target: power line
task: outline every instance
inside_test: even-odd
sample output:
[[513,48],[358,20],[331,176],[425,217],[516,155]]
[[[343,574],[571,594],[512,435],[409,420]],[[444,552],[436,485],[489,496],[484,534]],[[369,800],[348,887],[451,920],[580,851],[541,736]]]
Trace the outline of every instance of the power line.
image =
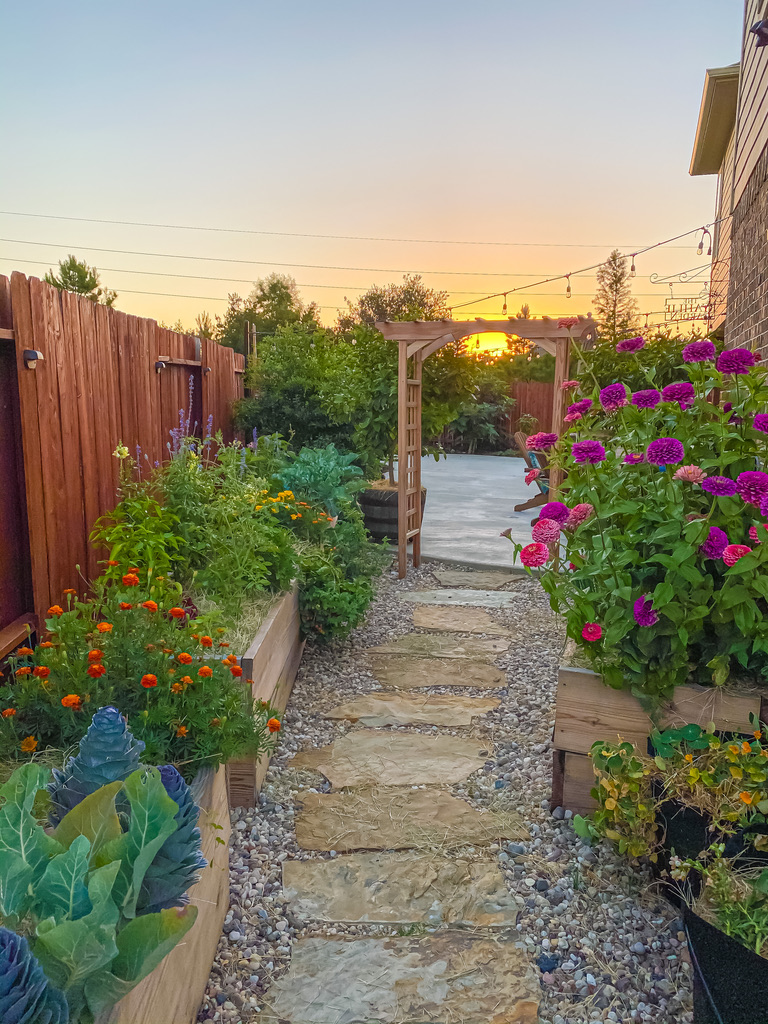
[[[399,238],[384,236],[362,236],[262,230],[258,229],[230,228],[116,220],[101,218],[77,217],[13,211],[0,211],[0,215],[52,220],[61,220],[74,222],[146,227],[176,230],[201,231],[221,233],[346,240],[427,244],[520,247],[593,248],[612,249],[616,247],[594,243],[518,242],[498,241]],[[619,246],[619,248],[634,248],[631,246]],[[686,246],[674,246],[682,249]]]

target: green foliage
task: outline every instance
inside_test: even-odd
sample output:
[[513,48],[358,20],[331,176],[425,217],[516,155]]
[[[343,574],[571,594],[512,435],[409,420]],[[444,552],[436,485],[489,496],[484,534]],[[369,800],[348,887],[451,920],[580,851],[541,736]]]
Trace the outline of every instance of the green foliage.
[[302,628],[304,634],[322,642],[345,638],[363,619],[373,597],[371,582],[364,575],[349,580],[329,550],[311,550],[300,558],[301,585],[300,594],[300,612]]
[[[241,353],[245,351],[245,324],[252,325],[256,332],[257,357],[261,359],[261,349],[266,340],[277,334],[280,328],[296,325],[311,329],[319,328],[318,309],[314,302],[306,306],[300,299],[294,279],[289,276],[275,273],[257,281],[247,300],[236,294],[230,294],[228,307],[222,318],[217,316],[213,335],[220,344],[226,345]],[[210,327],[209,321],[204,321],[203,326]]]
[[[662,401],[652,410],[629,403],[608,414],[601,409],[597,392],[582,385],[579,397],[590,396],[595,403],[550,452],[550,463],[568,473],[563,495],[569,505],[593,505],[595,514],[561,534],[564,571],[545,571],[540,578],[554,609],[565,615],[569,635],[609,685],[628,688],[655,706],[672,696],[675,687],[688,681],[721,686],[731,677],[768,678],[768,544],[753,541],[749,529],[764,530],[757,506],[737,497],[714,496],[697,484],[674,477],[679,465],[660,468],[645,461],[635,465],[624,462],[626,452],[642,456],[653,439],[676,438],[684,445],[684,464],[699,467],[704,474],[738,478],[741,473],[764,468],[768,454],[768,435],[752,427],[754,415],[768,408],[767,370],[755,366],[748,374],[724,376],[709,362],[678,364],[681,381],[688,378],[696,394],[690,409],[675,401]],[[729,567],[721,558],[708,558],[702,547],[714,527],[724,531],[730,544],[746,545],[750,552]],[[586,439],[600,439],[606,450],[605,460],[593,465],[575,462],[571,444]],[[642,596],[650,601],[658,621],[643,627],[634,619],[633,606]],[[596,641],[581,637],[585,624],[594,622],[602,628],[602,638]],[[653,366],[644,384],[651,389],[657,383]],[[626,355],[628,371],[636,367],[634,356]]]
[[383,286],[373,286],[353,303],[347,300],[348,312],[340,314],[337,327],[342,331],[349,331],[360,325],[372,327],[377,321],[390,320],[406,321],[411,320],[439,320],[449,317],[448,293],[427,288],[418,274],[404,274],[402,283]]
[[[29,934],[32,952],[51,983],[66,994],[71,1024],[91,1019],[125,995],[181,940],[196,919],[196,908],[166,910],[136,917],[137,903],[146,872],[166,839],[175,831],[177,805],[168,797],[157,769],[143,769],[88,796],[65,816],[53,835],[47,835],[32,813],[36,795],[48,782],[48,770],[31,762],[18,768],[0,790],[0,878],[0,916],[8,927]],[[130,809],[125,825],[121,825],[114,800],[123,793]]]
[[289,454],[287,463],[277,474],[277,485],[293,492],[300,498],[324,509],[333,517],[338,516],[343,506],[351,501],[355,493],[365,486],[362,471],[355,463],[357,455],[339,452],[334,445],[330,444],[323,448],[303,448],[297,455]]
[[508,353],[501,356],[495,363],[497,372],[509,383],[517,381],[535,381],[550,382],[554,380],[554,369],[555,361],[554,357],[548,353],[537,353],[531,345],[531,351],[524,353]]
[[100,303],[112,307],[117,298],[117,292],[101,286],[99,274],[96,268],[91,268],[83,261],[78,261],[74,255],[70,255],[66,260],[59,261],[59,273],[57,277],[51,269],[45,276],[44,280],[58,289],[77,293],[84,296],[94,303]]
[[631,391],[649,388],[649,375],[652,375],[653,386],[659,389],[671,383],[688,379],[687,366],[681,365],[680,354],[683,345],[702,338],[701,334],[695,330],[683,338],[666,330],[657,330],[646,336],[646,345],[629,360],[625,353],[617,353],[614,341],[609,338],[602,338],[597,341],[593,349],[579,358],[574,368],[574,375],[579,378],[588,377],[588,388],[593,383],[601,389],[617,381],[623,381]]
[[454,435],[454,445],[473,453],[478,449],[489,450],[508,447],[506,436],[500,428],[501,419],[515,403],[509,395],[509,384],[496,365],[479,361],[474,368],[474,392],[471,400],[465,403],[459,414],[446,428]]
[[627,266],[627,261],[618,250],[613,250],[604,264],[597,269],[597,291],[593,303],[600,332],[614,343],[620,339],[630,335],[637,329],[637,305],[631,294],[630,270]]

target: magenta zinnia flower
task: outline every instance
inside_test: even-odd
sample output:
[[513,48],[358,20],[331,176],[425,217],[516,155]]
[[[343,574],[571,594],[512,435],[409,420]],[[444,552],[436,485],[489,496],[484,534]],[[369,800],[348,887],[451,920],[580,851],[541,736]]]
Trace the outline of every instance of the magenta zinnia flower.
[[524,547],[520,553],[520,559],[523,565],[529,567],[538,567],[546,563],[550,556],[549,550],[546,544],[538,542],[534,542]]
[[695,397],[694,386],[689,382],[675,382],[663,388],[662,393],[662,399],[665,401],[677,401],[683,409],[693,403]]
[[724,530],[717,527],[711,527],[707,538],[700,548],[700,551],[706,558],[715,560],[720,559],[729,542],[727,535]]
[[573,444],[572,449],[572,454],[575,461],[580,464],[587,463],[596,464],[605,460],[606,454],[604,447],[597,441],[591,439],[587,439]]
[[662,399],[661,393],[655,389],[647,389],[633,393],[631,399],[632,404],[639,408],[655,408]]
[[645,462],[645,457],[644,453],[627,453],[625,456],[623,461],[625,464],[634,465],[640,464]]
[[545,451],[553,447],[558,442],[558,437],[557,433],[539,432],[530,436],[526,440],[527,447],[532,450]]
[[633,611],[635,620],[640,627],[649,627],[655,625],[658,621],[658,613],[652,609],[652,599],[646,595],[643,595],[634,602]]
[[743,374],[748,373],[750,368],[755,365],[756,359],[754,353],[750,350],[745,348],[723,349],[718,358],[716,364],[716,369],[722,373],[727,374]]
[[540,518],[532,528],[532,539],[537,542],[548,544],[557,541],[560,536],[561,528],[559,523],[552,519]]
[[556,501],[546,503],[541,507],[540,518],[551,519],[560,524],[564,523],[569,514],[569,509],[563,502]]
[[714,343],[705,340],[700,341],[692,342],[685,346],[682,352],[682,357],[684,361],[690,363],[708,361],[714,359],[716,354]]
[[568,407],[567,412],[569,414],[573,414],[578,413],[582,415],[591,409],[593,403],[592,399],[585,398],[573,403]]
[[716,496],[732,496],[736,494],[737,490],[736,482],[725,476],[714,475],[708,477],[702,483],[702,489]]
[[764,433],[768,433],[768,414],[763,413],[759,413],[754,416],[752,425],[754,429]]
[[675,438],[667,437],[663,437],[651,442],[646,451],[646,458],[649,463],[662,466],[681,463],[685,455],[684,447],[680,441]]
[[755,505],[759,508],[763,500],[768,494],[768,474],[760,471],[747,471],[738,475],[736,483],[736,489],[740,497],[747,503]]
[[617,343],[615,347],[618,353],[631,352],[636,352],[643,348],[645,344],[645,340],[640,336],[623,340]]
[[583,628],[581,634],[582,638],[588,642],[592,642],[600,640],[602,636],[602,627],[597,623],[586,623]]
[[570,530],[575,530],[584,522],[588,520],[594,512],[594,507],[589,503],[579,503],[570,511],[569,515],[564,524],[565,529]]
[[695,465],[683,465],[674,473],[673,478],[687,483],[700,484],[706,479],[706,475],[702,469]]
[[734,544],[729,544],[724,550],[722,554],[723,561],[728,567],[732,567],[741,558],[750,553],[752,549],[748,545]]
[[[760,544],[761,542],[758,527],[752,525],[749,530],[749,536],[755,543]],[[768,524],[764,523],[760,523],[759,528],[764,530],[768,530]],[[763,539],[765,539],[765,535],[763,535]]]
[[627,387],[622,383],[613,383],[600,391],[600,402],[603,408],[607,412],[612,412],[627,404]]

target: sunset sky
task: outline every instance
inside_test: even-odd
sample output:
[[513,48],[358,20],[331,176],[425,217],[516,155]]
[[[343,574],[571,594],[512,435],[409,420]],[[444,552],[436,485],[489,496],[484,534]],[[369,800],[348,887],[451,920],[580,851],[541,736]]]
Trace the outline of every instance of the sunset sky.
[[[189,326],[200,311],[222,313],[228,291],[247,294],[254,279],[274,271],[293,274],[304,298],[320,304],[324,322],[332,324],[345,297],[419,271],[431,287],[449,290],[453,305],[597,263],[614,247],[629,252],[712,221],[716,180],[689,177],[688,170],[705,69],[738,61],[742,0],[646,0],[641,5],[602,0],[550,3],[436,0],[298,0],[203,3],[196,0],[62,5],[41,0],[5,8],[2,66],[5,153],[1,174],[0,271],[40,276],[70,252],[100,268],[103,283],[117,290],[119,309]],[[641,310],[656,314],[671,290],[648,279],[703,266],[695,234],[638,259],[634,291]],[[529,302],[533,316],[587,313],[595,288],[594,271],[571,279],[573,298],[565,299],[565,281],[508,295],[509,314]],[[228,229],[241,233],[15,216],[9,213]],[[455,311],[455,317],[501,316],[502,298]],[[674,297],[696,295],[700,286],[676,284]]]

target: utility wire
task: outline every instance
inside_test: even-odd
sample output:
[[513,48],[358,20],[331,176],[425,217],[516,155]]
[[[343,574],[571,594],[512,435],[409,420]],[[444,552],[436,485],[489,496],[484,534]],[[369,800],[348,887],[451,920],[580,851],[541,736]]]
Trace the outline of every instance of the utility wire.
[[[41,219],[126,226],[134,226],[166,229],[223,233],[346,240],[427,244],[520,247],[592,248],[612,249],[617,247],[592,243],[520,242],[434,239],[402,238],[378,236],[362,236],[276,231],[241,228],[230,228],[116,220],[101,218],[77,217],[13,211],[0,211],[0,215]],[[632,246],[621,246],[618,248],[632,248]],[[687,248],[684,246],[676,246],[675,248]]]

